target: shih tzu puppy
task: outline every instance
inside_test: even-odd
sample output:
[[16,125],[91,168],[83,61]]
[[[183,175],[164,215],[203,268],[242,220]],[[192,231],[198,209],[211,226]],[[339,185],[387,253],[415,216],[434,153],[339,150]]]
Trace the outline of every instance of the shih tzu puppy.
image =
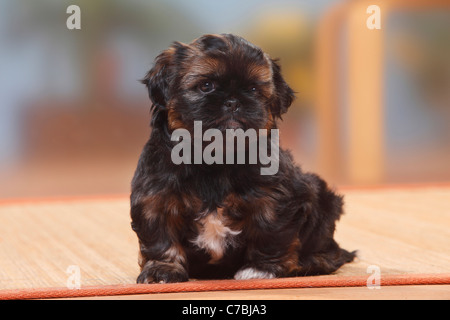
[[[249,279],[328,274],[354,259],[355,253],[340,248],[333,238],[336,223],[343,211],[343,198],[330,189],[318,175],[303,172],[294,162],[289,152],[280,148],[273,136],[278,137],[277,122],[288,109],[294,98],[294,92],[283,79],[279,64],[259,48],[240,37],[229,34],[205,35],[188,44],[176,42],[157,57],[154,65],[142,81],[147,87],[152,104],[151,135],[142,152],[132,181],[131,208],[132,228],[139,238],[141,272],[137,279],[138,283],[186,281],[190,278],[216,279],[221,278]],[[260,152],[266,147],[276,165],[270,164],[274,171],[262,172],[268,165],[267,157],[252,158],[251,150]],[[241,134],[245,141],[240,147],[230,148],[229,140]],[[200,139],[195,137],[200,131]]]

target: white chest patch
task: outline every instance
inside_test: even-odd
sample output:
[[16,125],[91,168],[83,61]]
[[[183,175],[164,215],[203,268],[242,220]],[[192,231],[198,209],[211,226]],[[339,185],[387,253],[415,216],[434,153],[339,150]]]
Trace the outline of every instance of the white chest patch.
[[211,257],[209,263],[214,264],[223,257],[225,250],[232,242],[232,237],[237,235],[242,231],[234,231],[225,225],[225,221],[222,215],[218,213],[218,214],[211,213],[199,221],[199,234],[192,242],[197,246],[207,251]]

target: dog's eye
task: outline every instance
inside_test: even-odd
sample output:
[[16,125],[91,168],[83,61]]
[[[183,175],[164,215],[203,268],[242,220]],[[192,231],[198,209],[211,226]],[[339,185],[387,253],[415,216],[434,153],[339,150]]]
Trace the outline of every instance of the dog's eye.
[[258,90],[259,89],[255,86],[251,86],[248,88],[249,92],[254,93],[256,93]]
[[254,93],[258,91],[258,86],[255,84],[253,84],[249,86],[248,85],[247,90],[249,92]]
[[215,85],[214,82],[210,81],[206,81],[202,83],[201,83],[198,88],[204,93],[208,93],[213,91],[215,89]]

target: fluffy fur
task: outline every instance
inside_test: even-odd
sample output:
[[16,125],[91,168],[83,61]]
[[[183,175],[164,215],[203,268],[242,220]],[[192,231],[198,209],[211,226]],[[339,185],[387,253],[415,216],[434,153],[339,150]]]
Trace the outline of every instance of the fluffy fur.
[[279,64],[260,49],[242,38],[231,34],[203,36],[188,44],[176,42],[157,57],[154,65],[143,81],[147,86],[152,105],[151,135],[142,152],[132,183],[131,206],[132,227],[139,239],[141,273],[137,279],[138,283],[186,281],[190,278],[233,278],[240,279],[314,275],[332,273],[345,263],[353,260],[355,254],[340,248],[333,238],[336,223],[343,211],[343,198],[331,190],[318,175],[303,172],[295,165],[288,151],[280,149],[278,172],[274,175],[260,175],[260,163],[232,165],[181,164],[176,166],[171,160],[172,142],[169,135],[176,129],[183,128],[193,132],[193,121],[202,121],[204,130],[211,128],[275,129],[278,121],[294,100],[294,92],[283,79]]

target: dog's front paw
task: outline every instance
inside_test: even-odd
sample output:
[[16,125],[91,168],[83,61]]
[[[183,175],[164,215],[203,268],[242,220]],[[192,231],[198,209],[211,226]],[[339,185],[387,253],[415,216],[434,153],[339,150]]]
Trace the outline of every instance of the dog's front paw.
[[140,274],[137,279],[137,283],[145,284],[150,283],[166,283],[183,282],[188,281],[188,275],[186,270],[180,264],[176,263],[169,263],[157,261],[148,261],[144,266]]
[[243,268],[236,272],[235,276],[234,274],[234,279],[238,280],[251,279],[270,279],[275,278],[275,274],[272,273],[267,271],[262,271],[255,268],[249,267],[245,267],[247,268]]

